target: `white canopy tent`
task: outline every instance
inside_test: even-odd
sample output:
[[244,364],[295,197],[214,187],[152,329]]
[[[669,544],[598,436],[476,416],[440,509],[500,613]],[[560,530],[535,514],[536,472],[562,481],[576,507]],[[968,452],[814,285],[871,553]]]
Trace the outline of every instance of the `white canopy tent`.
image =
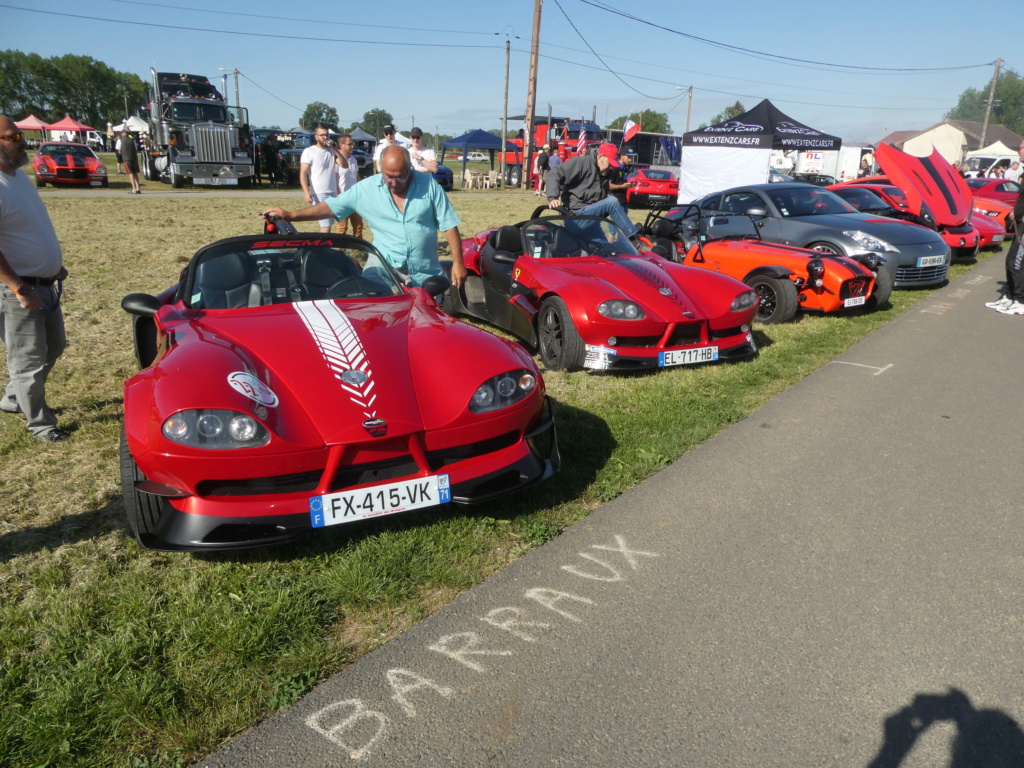
[[111,130],[119,132],[122,131],[137,132],[148,132],[148,123],[137,116],[131,116],[125,121],[111,127]]
[[823,133],[796,121],[783,113],[766,99],[747,112],[727,121],[684,134],[680,168],[679,203],[691,202],[719,190],[739,185],[765,183],[768,179],[771,163],[772,150],[812,150],[816,152],[835,151],[841,147],[841,139]]

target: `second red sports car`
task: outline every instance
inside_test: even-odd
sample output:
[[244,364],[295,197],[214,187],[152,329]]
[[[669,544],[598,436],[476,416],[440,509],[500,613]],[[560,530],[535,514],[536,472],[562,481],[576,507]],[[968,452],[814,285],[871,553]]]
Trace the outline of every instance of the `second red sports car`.
[[631,207],[650,207],[654,205],[663,205],[676,202],[678,194],[679,182],[671,171],[658,169],[638,169],[629,174],[627,181],[630,185],[625,192],[627,204]]
[[107,187],[109,183],[106,167],[88,145],[66,142],[44,142],[38,148],[32,162],[37,187],[43,187],[48,183],[54,184],[81,185]]

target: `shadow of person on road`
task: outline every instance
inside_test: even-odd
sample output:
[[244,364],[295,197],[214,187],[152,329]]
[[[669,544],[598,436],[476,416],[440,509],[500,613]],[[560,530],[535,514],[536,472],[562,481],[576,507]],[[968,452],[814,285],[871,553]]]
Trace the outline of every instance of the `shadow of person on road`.
[[957,729],[950,757],[949,768],[1021,768],[1024,764],[1024,733],[1017,722],[1002,711],[991,709],[976,709],[966,694],[952,687],[947,694],[918,694],[910,705],[889,716],[884,723],[885,740],[879,752],[866,768],[897,768],[914,747],[919,737],[935,723],[951,722]]

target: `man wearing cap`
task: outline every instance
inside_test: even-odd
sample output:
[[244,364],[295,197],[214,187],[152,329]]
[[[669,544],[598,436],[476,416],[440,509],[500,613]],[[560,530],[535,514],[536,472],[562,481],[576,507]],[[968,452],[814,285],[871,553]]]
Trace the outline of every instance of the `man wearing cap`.
[[381,172],[381,166],[380,159],[384,149],[390,146],[398,145],[396,138],[396,130],[394,125],[389,124],[384,126],[383,131],[384,136],[383,140],[378,143],[375,149],[373,159],[376,174]]
[[417,127],[413,127],[409,135],[411,142],[409,149],[410,156],[414,170],[431,174],[437,171],[438,165],[436,154],[432,149],[422,147],[422,130]]
[[582,215],[607,216],[631,239],[636,236],[638,228],[629,218],[621,204],[609,194],[609,182],[612,171],[621,167],[615,146],[605,142],[599,146],[596,152],[575,156],[548,172],[546,189],[550,208],[567,207],[571,212]]

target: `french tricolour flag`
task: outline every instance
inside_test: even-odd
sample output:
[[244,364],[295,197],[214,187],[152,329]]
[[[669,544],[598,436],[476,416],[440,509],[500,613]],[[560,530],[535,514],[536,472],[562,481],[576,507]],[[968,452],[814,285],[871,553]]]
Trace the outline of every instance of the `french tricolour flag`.
[[641,125],[627,118],[623,127],[624,134],[623,135],[623,141],[626,142],[630,141],[641,129]]

